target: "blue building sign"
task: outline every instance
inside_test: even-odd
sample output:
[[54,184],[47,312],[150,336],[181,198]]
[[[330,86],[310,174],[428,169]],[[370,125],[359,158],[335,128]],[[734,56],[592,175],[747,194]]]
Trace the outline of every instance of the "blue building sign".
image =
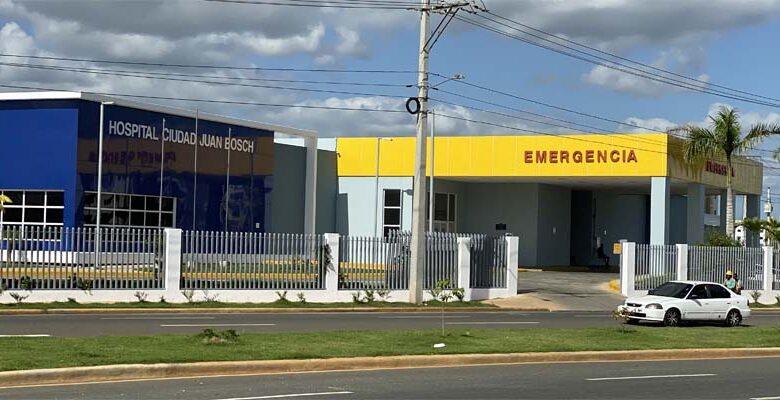
[[0,176],[0,189],[14,200],[11,213],[3,213],[2,224],[85,226],[95,225],[99,208],[101,226],[172,227],[201,230],[264,231],[267,227],[267,205],[270,195],[273,170],[273,132],[246,124],[225,122],[225,118],[204,117],[193,113],[123,102],[105,105],[103,119],[102,198],[97,197],[100,102],[82,99],[0,100],[0,156],[4,171]]

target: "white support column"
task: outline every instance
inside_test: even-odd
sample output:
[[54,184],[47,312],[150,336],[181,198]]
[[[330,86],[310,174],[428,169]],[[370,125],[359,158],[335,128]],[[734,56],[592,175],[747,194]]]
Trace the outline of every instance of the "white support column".
[[182,229],[166,228],[163,233],[164,247],[164,256],[163,261],[165,276],[165,291],[174,293],[180,290],[182,247]]
[[472,298],[472,292],[470,284],[470,248],[471,238],[467,237],[458,237],[457,242],[458,278],[457,287],[464,289],[464,300],[469,302]]
[[775,303],[776,299],[773,294],[773,278],[774,256],[774,248],[770,246],[763,246],[763,293],[760,299],[758,300],[769,304]]
[[325,286],[324,288],[327,293],[332,293],[333,298],[336,299],[338,290],[338,280],[340,260],[339,259],[340,235],[336,233],[327,233],[323,235],[325,243],[329,250],[330,262],[325,269]]
[[304,214],[304,225],[303,230],[305,234],[312,234],[316,232],[316,204],[317,182],[317,137],[306,137],[304,141],[306,149],[306,164]]
[[688,280],[688,244],[676,244],[677,252],[677,257],[676,264],[677,270],[676,279],[682,281]]
[[651,177],[650,214],[650,244],[655,245],[663,245],[668,244],[669,240],[670,199],[670,186],[668,177]]
[[519,237],[515,236],[508,236],[505,238],[507,246],[506,252],[507,270],[506,283],[507,297],[515,296],[517,295],[518,281],[518,271],[519,249]]
[[625,242],[621,251],[620,268],[621,292],[624,296],[628,297],[632,296],[634,292],[636,259],[636,243],[632,242]]

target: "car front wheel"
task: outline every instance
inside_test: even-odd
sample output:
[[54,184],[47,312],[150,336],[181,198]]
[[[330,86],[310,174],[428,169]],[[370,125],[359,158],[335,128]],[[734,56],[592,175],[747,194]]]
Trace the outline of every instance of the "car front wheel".
[[742,317],[740,312],[736,310],[731,310],[727,315],[725,321],[726,326],[731,327],[735,327],[740,325],[742,321]]
[[681,320],[681,316],[679,311],[675,309],[669,309],[665,314],[663,321],[663,325],[669,327],[675,327],[680,325]]

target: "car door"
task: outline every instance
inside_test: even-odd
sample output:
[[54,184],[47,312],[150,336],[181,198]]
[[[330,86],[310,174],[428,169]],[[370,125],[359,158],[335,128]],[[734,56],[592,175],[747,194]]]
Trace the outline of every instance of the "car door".
[[683,301],[681,306],[684,319],[697,319],[695,320],[709,319],[709,311],[707,310],[709,295],[705,285],[697,285],[692,288],[685,301]]
[[710,315],[710,319],[724,319],[734,301],[729,290],[722,286],[713,284],[706,285],[709,296],[708,304],[705,307]]

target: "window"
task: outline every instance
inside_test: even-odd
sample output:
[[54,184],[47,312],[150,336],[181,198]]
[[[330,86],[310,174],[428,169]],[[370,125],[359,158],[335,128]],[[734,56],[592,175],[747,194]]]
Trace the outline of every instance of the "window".
[[705,285],[698,285],[693,288],[693,289],[690,294],[689,299],[705,299],[709,298]]
[[[175,198],[154,196],[136,195],[103,192],[101,196],[101,215],[100,220],[101,226],[112,227],[128,226],[133,227],[174,227],[176,202]],[[97,223],[97,192],[85,192],[84,199],[84,225],[94,227]]]
[[707,285],[708,290],[709,292],[710,298],[729,298],[731,297],[729,291],[725,288],[721,286],[717,285]]
[[402,207],[401,190],[397,189],[385,189],[383,199],[383,235],[387,237],[391,231],[401,231],[401,213]]
[[4,212],[0,213],[0,225],[12,225],[25,227],[42,226],[63,226],[64,191],[36,190],[0,190],[1,193],[10,198],[12,202],[4,205]]
[[[456,232],[456,195],[448,193],[434,193],[434,208],[433,212],[434,216],[434,220],[433,227],[436,232]],[[430,220],[430,215],[428,215],[428,220]]]

